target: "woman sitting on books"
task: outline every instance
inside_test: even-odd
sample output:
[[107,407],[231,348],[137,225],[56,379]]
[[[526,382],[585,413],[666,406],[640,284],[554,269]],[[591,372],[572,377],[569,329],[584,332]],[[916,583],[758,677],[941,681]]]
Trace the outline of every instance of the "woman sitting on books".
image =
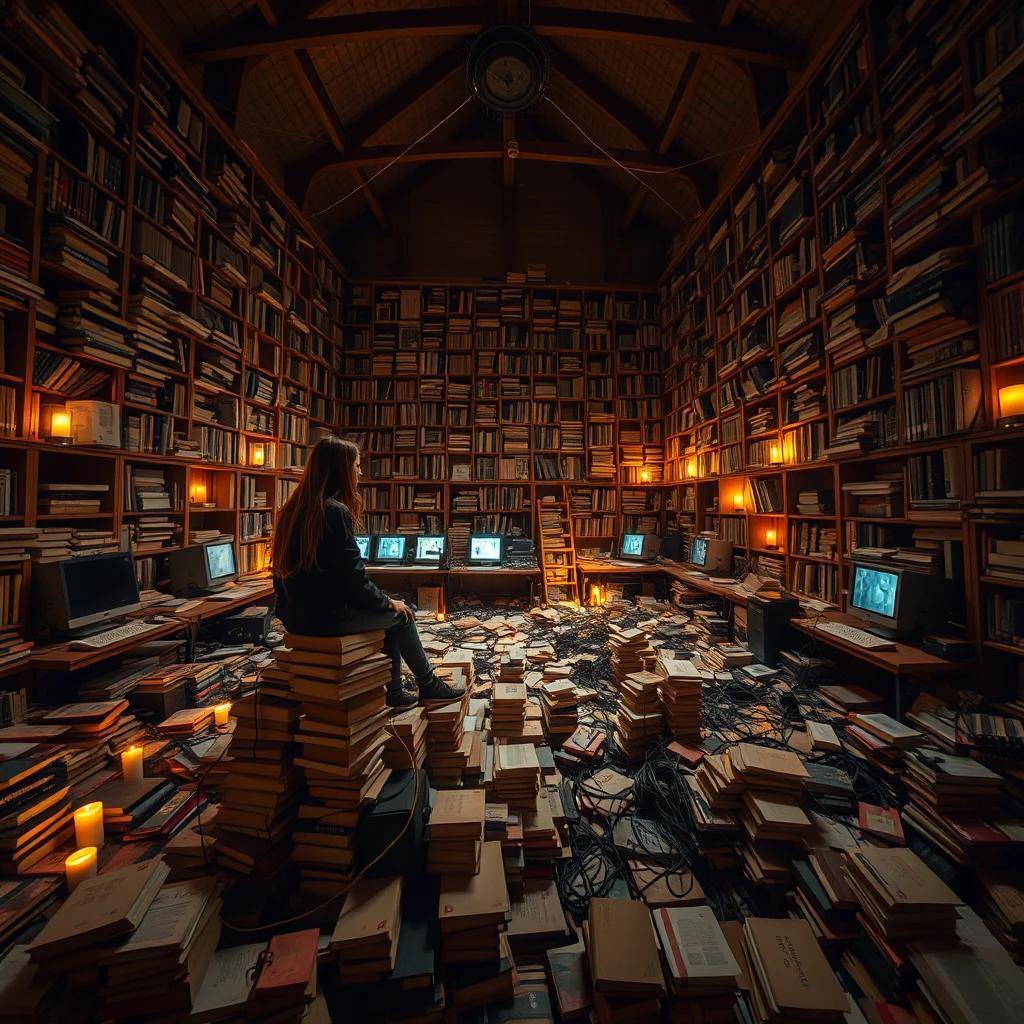
[[[360,471],[360,451],[352,441],[329,435],[315,444],[299,486],[280,510],[272,542],[272,566],[278,614],[288,632],[308,636],[342,636],[384,629],[384,652],[391,658],[392,666],[386,701],[392,707],[408,707],[422,700],[433,702],[459,700],[464,690],[446,684],[434,672],[420,640],[412,611],[405,603],[388,598],[370,579],[356,542],[355,530],[362,525],[362,503],[358,486]],[[403,659],[415,676],[418,694],[403,689],[401,665]]]

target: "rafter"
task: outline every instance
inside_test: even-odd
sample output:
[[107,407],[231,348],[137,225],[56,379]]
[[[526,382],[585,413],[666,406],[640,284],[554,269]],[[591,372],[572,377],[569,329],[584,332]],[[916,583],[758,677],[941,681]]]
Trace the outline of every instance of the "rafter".
[[[270,26],[219,33],[198,42],[189,51],[194,61],[201,63],[287,50],[393,38],[472,35],[486,22],[486,6],[462,8],[436,8],[315,18],[274,28]],[[783,40],[770,39],[765,33],[721,28],[686,21],[560,8],[533,7],[530,25],[542,35],[640,43],[716,54],[789,68],[802,68],[805,59],[801,49]]]

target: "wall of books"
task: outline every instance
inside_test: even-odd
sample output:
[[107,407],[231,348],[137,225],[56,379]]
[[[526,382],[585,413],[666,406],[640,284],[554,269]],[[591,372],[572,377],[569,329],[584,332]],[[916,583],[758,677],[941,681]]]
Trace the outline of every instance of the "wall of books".
[[662,357],[656,293],[612,288],[548,287],[540,269],[502,284],[426,285],[371,283],[352,286],[343,331],[341,391],[338,396],[341,429],[364,449],[364,495],[370,527],[374,533],[448,530],[455,555],[464,548],[470,532],[534,532],[534,501],[544,493],[567,491],[576,539],[589,546],[605,547],[625,529],[659,533],[662,526]]
[[759,146],[675,252],[662,283],[661,312],[666,361],[666,476],[678,517],[688,530],[716,528],[756,564],[801,594],[841,607],[851,562],[878,559],[927,568],[952,580],[954,622],[967,627],[987,665],[1004,681],[1016,681],[1024,646],[1023,429],[1024,252],[1021,245],[1022,150],[1019,131],[1024,57],[1024,4],[1017,2],[887,2],[864,3],[778,112]]
[[238,537],[241,572],[265,566],[274,515],[304,465],[308,445],[334,424],[343,286],[340,266],[214,112],[150,45],[106,7],[94,6],[76,23],[56,4],[39,14],[8,4],[0,52],[0,618],[0,630],[25,623],[24,578],[31,561],[126,546],[135,553],[140,583],[150,588],[161,573],[160,553],[188,542],[224,534]]

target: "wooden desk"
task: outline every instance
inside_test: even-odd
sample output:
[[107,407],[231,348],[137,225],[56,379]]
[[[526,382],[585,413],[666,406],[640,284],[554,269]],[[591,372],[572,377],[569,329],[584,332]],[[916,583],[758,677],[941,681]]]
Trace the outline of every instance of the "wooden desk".
[[180,621],[162,624],[143,634],[133,637],[122,643],[95,650],[69,650],[69,642],[52,644],[35,648],[29,661],[29,668],[46,671],[73,672],[96,664],[109,658],[123,654],[135,647],[154,640],[166,639],[187,626],[193,621],[200,622],[267,599],[274,594],[273,584],[269,583],[257,589],[248,589],[244,595],[220,600],[204,600],[201,604],[179,615],[173,607],[161,610],[159,606],[154,606],[146,610],[146,617],[162,614],[176,616]]
[[911,644],[897,643],[895,650],[875,650],[864,648],[816,628],[822,623],[830,621],[848,624],[863,629],[864,622],[846,614],[833,611],[811,618],[792,619],[791,623],[794,628],[816,640],[868,663],[894,676],[894,698],[896,719],[902,719],[904,698],[903,685],[906,677],[931,677],[969,671],[975,666],[973,660],[952,662],[930,654]]

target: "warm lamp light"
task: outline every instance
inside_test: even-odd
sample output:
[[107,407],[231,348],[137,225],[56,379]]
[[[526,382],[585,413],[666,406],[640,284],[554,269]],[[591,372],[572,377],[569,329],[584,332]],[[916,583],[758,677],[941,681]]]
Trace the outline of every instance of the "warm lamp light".
[[446,616],[444,611],[438,610],[435,616],[436,621],[440,623],[445,621]]
[[195,480],[190,485],[190,501],[194,504],[204,504],[207,500],[207,486],[205,481],[201,480]]
[[651,480],[651,473],[649,468],[645,465],[640,470],[639,478],[641,483],[649,483]]
[[733,511],[743,511],[744,505],[744,498],[742,490],[733,494]]
[[125,782],[141,782],[143,778],[143,748],[132,744],[127,750],[121,752],[122,771]]
[[232,706],[231,703],[224,703],[214,707],[214,726],[221,727],[227,726],[230,712]]
[[47,430],[46,439],[52,442],[66,445],[72,443],[71,422],[71,413],[60,407],[53,407],[50,412]]
[[250,464],[254,466],[263,466],[265,463],[265,447],[261,442],[252,446],[250,454]]
[[591,601],[593,605],[598,606],[601,604],[601,593],[599,585],[593,585],[591,589]]
[[65,859],[65,872],[68,891],[69,895],[76,889],[79,884],[89,878],[95,877],[97,873],[97,847],[85,847],[77,850]]
[[765,542],[766,548],[773,550],[777,549],[777,531],[773,528],[766,528],[765,533]]
[[689,478],[695,478],[697,475],[697,464],[696,460],[692,459],[686,463],[686,473]]
[[783,459],[781,446],[777,444],[772,444],[770,448],[770,465],[782,465]]
[[1024,425],[1024,383],[1019,383],[1000,388],[998,393],[999,405],[999,412],[998,427],[1012,427]]

